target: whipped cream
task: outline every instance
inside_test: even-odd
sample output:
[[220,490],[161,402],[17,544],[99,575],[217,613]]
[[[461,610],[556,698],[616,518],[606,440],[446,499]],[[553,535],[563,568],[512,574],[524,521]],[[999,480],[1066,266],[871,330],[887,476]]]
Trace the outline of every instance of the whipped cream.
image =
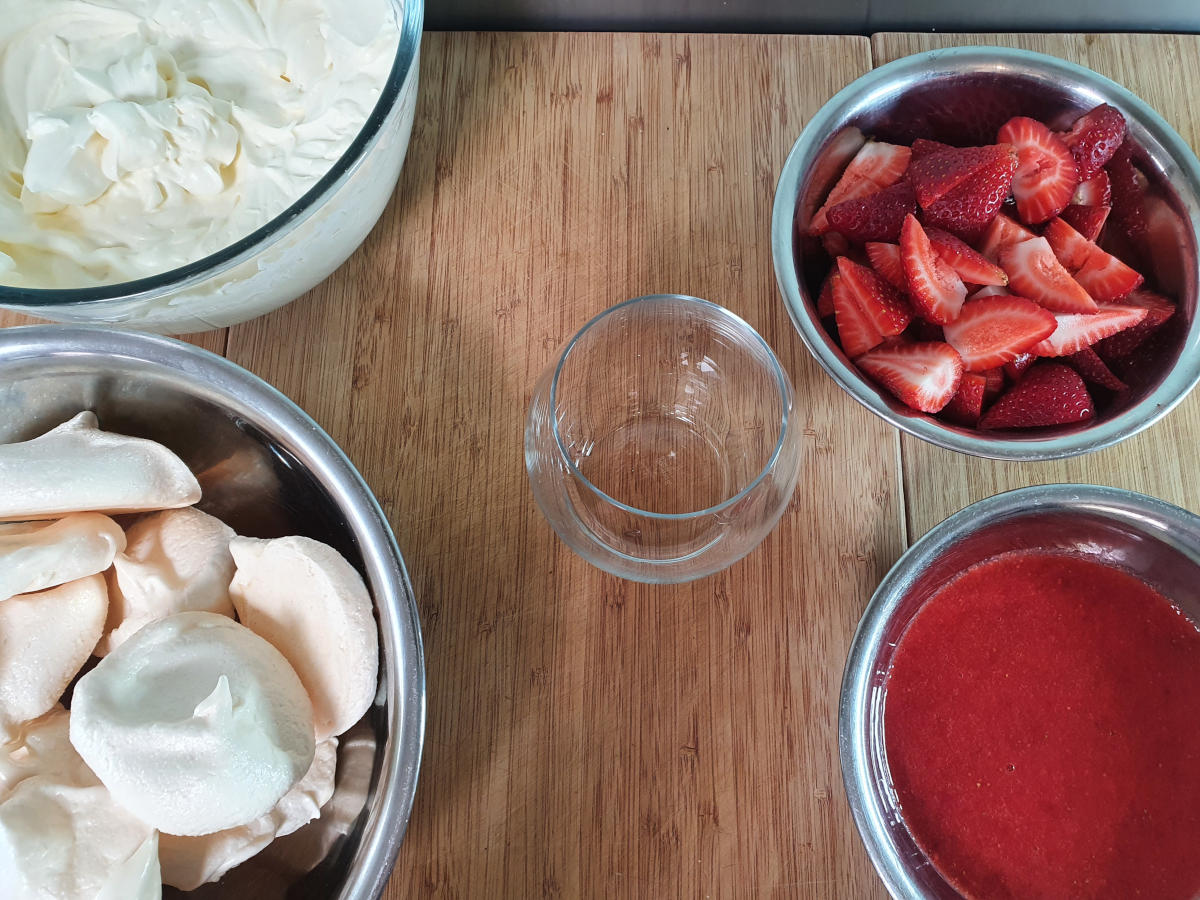
[[41,590],[104,571],[111,565],[117,553],[126,547],[126,537],[118,524],[106,516],[95,513],[78,513],[53,522],[6,534],[0,532],[0,601],[14,595]]
[[270,812],[243,826],[206,835],[188,837],[162,834],[158,843],[162,882],[189,892],[205,883],[216,881],[231,869],[259,853],[276,838],[290,834],[319,816],[323,807],[334,794],[338,739],[330,738],[318,743],[310,769],[280,800]]
[[78,681],[73,692],[70,736],[72,744],[121,805],[159,831],[180,835],[199,835],[241,826],[267,813],[311,766],[315,748],[311,703],[292,667],[269,643],[232,619],[208,612],[183,612],[146,625]]
[[41,592],[23,594],[0,601],[0,742],[8,738],[20,724],[44,714],[56,704],[68,685],[88,659],[102,632],[107,610],[107,593],[103,575],[96,574]]
[[393,64],[399,40],[399,25],[389,0],[0,0],[0,283],[25,287],[60,288],[119,282],[162,272],[197,260],[242,238],[274,218],[317,182],[350,145],[374,107]]
[[26,725],[17,740],[0,748],[0,897],[27,900],[154,900],[162,895],[156,831],[119,807],[69,743],[69,714],[59,706],[43,717]]
[[333,548],[309,538],[296,536],[265,540],[236,536],[229,547],[238,568],[229,589],[238,617],[245,625],[274,645],[291,663],[312,698],[318,740],[345,732],[366,712],[376,692],[378,668],[378,638],[370,596],[359,573]]
[[227,590],[235,568],[228,546],[236,532],[218,519],[194,508],[188,507],[149,514],[136,521],[127,532],[128,545],[124,552],[117,554],[108,578],[109,604],[106,633],[95,649],[96,655],[103,657],[146,624],[179,612],[194,610],[213,612],[231,617],[235,613]]
[[202,494],[198,483],[184,462],[165,447],[153,441],[100,431],[95,414],[86,410],[48,432],[29,441],[0,445],[0,520],[51,518],[70,512],[95,511],[114,513],[180,507],[196,503]]

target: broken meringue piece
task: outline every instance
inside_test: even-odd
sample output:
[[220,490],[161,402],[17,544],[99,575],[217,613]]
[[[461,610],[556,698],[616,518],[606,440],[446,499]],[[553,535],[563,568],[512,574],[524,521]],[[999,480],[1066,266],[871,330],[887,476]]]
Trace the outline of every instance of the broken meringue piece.
[[378,639],[370,595],[359,573],[333,548],[309,538],[295,536],[264,540],[236,536],[229,546],[237,567],[229,590],[240,621],[275,646],[292,664],[312,699],[318,740],[345,732],[366,712],[376,692],[378,668]]
[[106,632],[93,652],[98,656],[104,657],[147,623],[184,611],[205,611],[233,617],[234,611],[228,588],[234,573],[234,563],[228,546],[236,532],[218,519],[193,507],[156,512],[138,519],[127,531],[128,547],[117,556],[108,575],[109,605]]
[[185,891],[193,890],[202,884],[219,880],[226,872],[257,854],[276,838],[290,834],[320,815],[321,809],[333,795],[337,760],[337,738],[328,738],[317,745],[313,761],[308,771],[279,801],[268,813],[240,827],[200,836],[180,836],[160,834],[159,857],[163,882]]
[[153,900],[162,896],[156,832],[115,803],[108,792],[75,751],[68,739],[69,712],[59,707],[23,728],[17,740],[0,749],[0,897],[27,900]]
[[103,576],[95,574],[43,591],[18,595],[0,602],[0,741],[7,740],[20,724],[44,714],[56,704],[66,688],[89,657],[102,632],[107,610],[107,593]]
[[73,514],[48,524],[40,522],[22,532],[0,533],[0,601],[14,595],[38,591],[101,572],[109,568],[116,554],[126,546],[126,537],[118,524],[107,516],[91,512]]
[[180,835],[200,835],[241,826],[269,812],[312,764],[315,746],[311,704],[296,673],[280,653],[261,637],[229,618],[208,612],[183,612],[146,625],[78,681],[73,694],[70,736],[73,746],[122,806],[160,831]]
[[96,414],[86,411],[31,441],[0,445],[0,520],[52,518],[68,513],[87,511],[118,513],[188,506],[197,502],[202,494],[198,483],[184,462],[160,443],[99,430]]

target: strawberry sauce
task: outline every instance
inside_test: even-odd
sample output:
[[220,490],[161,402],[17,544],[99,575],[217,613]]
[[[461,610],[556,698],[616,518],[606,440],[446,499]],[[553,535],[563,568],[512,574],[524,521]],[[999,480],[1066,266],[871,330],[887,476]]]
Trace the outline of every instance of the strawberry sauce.
[[969,898],[1141,898],[1196,900],[1200,890],[1200,630],[1156,590],[1119,569],[1082,557],[1024,550],[990,559],[964,572],[932,596],[901,639],[888,680],[884,722],[889,769],[908,830],[945,878]]

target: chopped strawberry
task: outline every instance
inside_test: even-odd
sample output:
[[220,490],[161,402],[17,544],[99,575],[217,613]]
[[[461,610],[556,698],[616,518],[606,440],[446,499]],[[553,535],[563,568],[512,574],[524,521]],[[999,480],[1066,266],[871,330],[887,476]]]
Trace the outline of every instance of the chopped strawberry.
[[1072,196],[1071,203],[1075,205],[1110,206],[1112,194],[1110,178],[1104,169],[1099,169],[1089,178],[1080,182]]
[[1031,300],[1016,296],[983,298],[964,304],[958,318],[944,326],[946,340],[961,356],[966,370],[977,372],[998,367],[1012,360],[1052,334],[1058,326],[1054,315]]
[[840,277],[834,268],[830,272],[823,281],[817,300],[817,311],[818,317],[823,318],[834,315],[835,311],[833,296],[834,284]]
[[1132,161],[1134,147],[1130,141],[1126,140],[1104,167],[1110,177],[1112,196],[1112,206],[1111,221],[1139,247],[1147,232],[1145,204],[1145,191],[1140,173]]
[[860,306],[856,294],[839,274],[832,286],[836,326],[843,350],[852,360],[883,342],[883,336]]
[[1122,114],[1110,105],[1104,104],[1094,108],[1076,120],[1070,131],[1062,135],[1063,141],[1071,151],[1081,179],[1088,179],[1106,164],[1124,140],[1126,133],[1126,121]]
[[1004,372],[1002,367],[995,367],[980,373],[985,379],[985,403],[989,403],[1002,393],[1005,387],[1005,381]]
[[992,145],[980,147],[950,148],[918,157],[911,162],[907,177],[912,184],[921,207],[926,209],[961,185],[975,180],[977,176],[997,167],[1009,169],[1013,153],[1012,148],[1002,145]]
[[981,255],[993,262],[999,262],[1001,252],[1006,246],[1036,237],[1033,233],[1007,216],[1001,214],[993,218],[984,235],[980,247]]
[[904,222],[900,237],[901,257],[909,286],[910,297],[917,312],[932,323],[944,324],[956,318],[966,296],[966,288],[959,276],[935,253],[926,234],[914,215],[908,215]]
[[1143,320],[1135,325],[1097,342],[1095,348],[1098,354],[1108,361],[1126,358],[1174,314],[1176,306],[1165,298],[1148,290],[1136,290],[1123,300],[1123,305],[1144,308],[1147,314]]
[[845,201],[827,208],[827,217],[830,228],[851,240],[859,242],[872,241],[896,241],[905,216],[916,211],[916,201],[912,187],[907,180],[903,180],[878,192]]
[[956,272],[965,283],[984,285],[1007,285],[1008,277],[1002,269],[981,255],[960,239],[949,233],[933,227],[927,227],[925,231],[935,252]]
[[841,256],[837,261],[841,281],[854,296],[860,309],[881,336],[886,337],[900,334],[913,318],[913,312],[909,303],[900,292],[872,270]]
[[1126,385],[1114,374],[1093,348],[1089,347],[1065,357],[1065,361],[1072,365],[1086,381],[1112,391],[1119,391],[1125,389]]
[[1060,218],[1055,218],[1046,226],[1045,237],[1058,259],[1072,276],[1095,301],[1104,302],[1119,300],[1141,285],[1144,278],[1134,270],[1087,239]]
[[1096,312],[1096,303],[1059,262],[1046,238],[1038,237],[1008,245],[1001,250],[1000,263],[1009,276],[1009,287],[1017,294],[1031,299],[1052,311],[1085,313]]
[[1070,367],[1059,363],[1041,363],[1030,368],[1023,378],[998,399],[981,419],[979,425],[980,429],[1007,429],[1069,424],[1087,421],[1095,416],[1095,407],[1080,375]]
[[985,395],[986,378],[982,374],[967,372],[963,376],[958,390],[940,413],[944,418],[959,425],[976,426],[982,413]]
[[1027,352],[1021,354],[1013,360],[1007,363],[1003,367],[1004,373],[1011,383],[1019,380],[1024,373],[1037,358],[1033,353]]
[[861,371],[886,389],[911,408],[928,413],[936,413],[946,406],[958,389],[963,373],[963,364],[956,351],[946,343],[914,343],[873,350],[858,359],[857,364]]
[[953,149],[952,145],[933,140],[922,138],[918,138],[913,141],[911,149],[912,153],[911,160],[915,161],[921,158],[941,151]]
[[1067,206],[1060,215],[1061,219],[1069,224],[1084,237],[1093,242],[1097,241],[1110,212],[1110,206],[1094,206],[1073,204]]
[[1108,305],[1099,307],[1097,312],[1089,314],[1056,313],[1057,327],[1049,337],[1030,348],[1030,352],[1042,357],[1053,357],[1070,355],[1090,346],[1098,341],[1131,327],[1142,321],[1148,315],[1145,308],[1129,305]]
[[895,287],[905,292],[908,290],[907,278],[901,261],[900,248],[897,244],[880,242],[868,242],[865,246],[866,251],[872,267],[879,274]]
[[1070,151],[1060,138],[1035,119],[1019,116],[1010,120],[1000,129],[998,140],[1012,144],[1018,150],[1018,166],[1012,186],[1020,219],[1027,224],[1041,223],[1055,216],[1068,205],[1079,181],[1078,171]]
[[874,193],[891,186],[901,179],[908,167],[911,154],[910,148],[876,141],[867,141],[850,162],[830,192],[824,204],[815,214],[809,228],[809,234],[818,235],[828,230],[827,209],[841,202]]
[[976,242],[999,212],[1010,192],[1017,163],[1016,151],[1004,144],[993,149],[1004,148],[1004,153],[994,154],[994,161],[976,172],[967,180],[951,190],[923,210],[923,219],[926,224],[943,229],[967,241]]

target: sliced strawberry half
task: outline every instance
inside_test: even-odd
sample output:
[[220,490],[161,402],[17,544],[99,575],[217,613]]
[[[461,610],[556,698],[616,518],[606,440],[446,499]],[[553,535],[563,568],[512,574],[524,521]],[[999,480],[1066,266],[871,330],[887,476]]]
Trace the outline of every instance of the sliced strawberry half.
[[821,208],[816,212],[809,227],[809,234],[819,235],[828,230],[827,209],[848,200],[880,191],[898,182],[908,167],[911,154],[910,148],[878,141],[867,141],[846,167],[837,183],[833,187]]
[[1094,108],[1076,120],[1069,132],[1062,135],[1064,142],[1071,152],[1081,179],[1088,179],[1105,165],[1125,139],[1126,131],[1126,119],[1114,106],[1104,104]]
[[1057,327],[1049,337],[1031,347],[1029,351],[1040,357],[1054,357],[1071,355],[1105,338],[1138,324],[1147,316],[1147,309],[1130,305],[1108,305],[1099,307],[1097,312],[1089,314],[1056,314]]
[[945,231],[931,227],[926,227],[925,231],[935,252],[957,273],[964,282],[981,285],[1007,285],[1008,277],[1004,270],[977,252],[964,241]]
[[966,289],[961,279],[936,253],[921,225],[913,215],[908,215],[904,222],[900,237],[901,258],[909,286],[910,298],[917,312],[932,323],[944,325],[957,317],[966,295]]
[[907,278],[904,271],[898,244],[879,242],[868,242],[865,246],[868,258],[874,270],[900,291],[908,292]]
[[835,322],[840,343],[845,354],[853,360],[857,357],[877,346],[883,341],[883,336],[860,306],[855,292],[851,290],[839,273],[832,283],[832,290],[835,313]]
[[981,415],[985,397],[986,377],[979,373],[965,372],[962,377],[959,388],[941,412],[942,417],[954,423],[972,427],[977,425]]
[[911,408],[928,413],[935,413],[944,408],[959,388],[963,372],[962,360],[954,349],[945,343],[930,342],[906,344],[872,350],[856,361],[860,370]]
[[1087,239],[1094,242],[1098,240],[1110,212],[1110,206],[1096,206],[1072,204],[1066,207],[1059,217],[1066,222]]
[[821,319],[835,314],[833,295],[834,283],[840,278],[835,267],[831,270],[822,283],[817,302],[817,314]]
[[912,187],[906,179],[882,190],[862,197],[850,199],[829,207],[826,212],[830,228],[851,240],[859,242],[874,241],[897,241],[905,216],[916,211],[917,205]]
[[956,320],[944,326],[945,339],[960,355],[967,371],[980,372],[998,367],[1010,361],[1051,335],[1057,327],[1057,321],[1052,313],[1030,300],[1016,296],[984,298],[965,303]]
[[1144,279],[1139,273],[1083,236],[1058,216],[1047,225],[1044,235],[1058,259],[1073,277],[1087,292],[1090,297],[1099,302],[1108,302],[1121,299],[1140,286]]
[[1061,139],[1036,119],[1020,116],[1008,121],[999,131],[998,140],[1011,144],[1017,148],[1018,158],[1017,170],[1012,186],[1020,219],[1027,224],[1041,223],[1055,216],[1068,205],[1079,181],[1078,171],[1071,152]]
[[1095,407],[1082,379],[1075,370],[1061,363],[1039,363],[1028,370],[1022,379],[997,400],[979,422],[980,429],[1007,429],[1069,424],[1087,421],[1095,416]]
[[1174,304],[1166,298],[1147,290],[1136,290],[1121,302],[1126,306],[1136,306],[1146,310],[1146,316],[1141,322],[1100,341],[1095,344],[1095,349],[1105,360],[1112,361],[1126,358],[1150,336],[1172,317],[1176,308]]
[[954,149],[952,145],[933,140],[922,138],[918,138],[913,141],[911,148],[911,160],[914,161],[938,152]]
[[1122,391],[1126,386],[1112,371],[1092,347],[1088,347],[1064,358],[1066,362],[1073,366],[1086,381],[1113,391]]
[[981,255],[994,262],[999,262],[1001,251],[1006,247],[1035,237],[1034,233],[1025,228],[1004,214],[995,216],[989,224],[983,236],[980,248]]
[[1071,204],[1078,205],[1107,206],[1111,205],[1112,192],[1110,179],[1105,169],[1099,169],[1089,178],[1080,182],[1072,196]]
[[1088,313],[1097,311],[1096,304],[1083,287],[1077,283],[1059,261],[1045,237],[1037,237],[1006,246],[1000,252],[1000,263],[1008,275],[1010,289],[1019,295],[1029,298],[1049,309],[1058,312]]
[[942,196],[922,210],[925,224],[943,229],[971,242],[977,241],[1000,210],[1010,192],[1017,163],[1017,151],[1007,145],[996,145],[990,149],[1001,151],[993,154],[993,161],[975,172],[970,178]]
[[841,281],[853,294],[860,308],[875,329],[884,337],[898,335],[913,319],[913,308],[900,292],[872,270],[845,257],[840,257],[837,262]]
[[1013,360],[1007,363],[1003,367],[1004,373],[1011,383],[1019,380],[1024,373],[1038,358],[1032,353],[1027,352],[1021,354]]
[[1108,162],[1105,168],[1110,178],[1112,194],[1112,207],[1111,220],[1139,247],[1147,232],[1145,201],[1145,190],[1141,175],[1133,161],[1134,146],[1127,139]]
[[1008,168],[1013,150],[1000,144],[978,147],[950,148],[922,155],[912,160],[907,175],[914,188],[917,199],[922,208],[927,208],[962,184],[975,180],[981,173],[996,167]]

